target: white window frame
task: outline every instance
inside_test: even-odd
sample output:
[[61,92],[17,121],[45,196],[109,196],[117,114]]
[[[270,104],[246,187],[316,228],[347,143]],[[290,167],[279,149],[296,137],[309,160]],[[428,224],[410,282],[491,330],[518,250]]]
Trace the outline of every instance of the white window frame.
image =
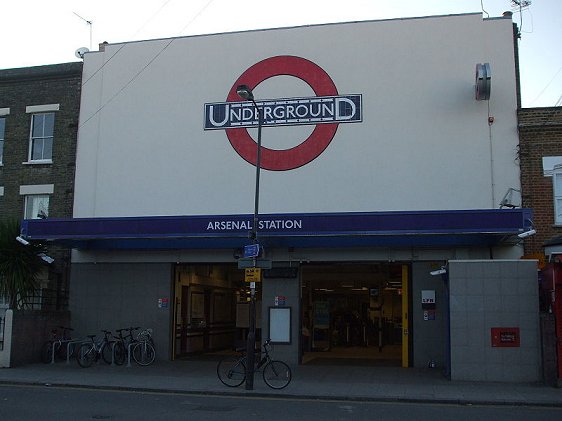
[[[39,215],[42,210],[47,218],[49,211],[49,207],[50,195],[46,194],[42,194],[38,195],[25,195],[24,212],[24,219],[40,219]],[[46,201],[46,207],[45,204],[45,199]]]
[[[31,123],[29,139],[28,163],[52,163],[52,156],[54,141],[54,121],[55,113],[51,112],[47,112],[45,113],[36,113],[32,114],[31,119]],[[44,131],[38,135],[34,133],[35,120],[38,116],[42,117],[49,114],[53,116],[53,132],[47,135]],[[40,141],[43,142],[43,148],[45,142],[50,140],[51,146],[51,150],[50,157],[45,158],[42,153],[42,157],[38,159],[34,159],[33,156],[34,145]],[[43,131],[44,129],[44,123],[43,125]]]
[[[23,164],[52,164],[52,149],[54,145],[54,123],[53,126],[53,132],[51,136],[52,140],[51,149],[51,158],[47,159],[32,159],[33,143],[33,121],[34,115],[39,114],[53,113],[60,110],[60,104],[44,104],[40,105],[34,105],[26,106],[26,113],[32,114],[29,141],[28,161]],[[56,115],[55,120],[56,122]]]
[[0,166],[3,166],[3,154],[5,139],[5,129],[6,119],[5,117],[10,114],[10,109],[8,108],[0,108],[0,119],[4,120],[4,131],[0,132]]
[[562,226],[562,165],[555,165],[552,171],[553,187],[554,213],[554,223],[558,226]]
[[[25,196],[23,214],[25,219],[35,219],[39,219],[38,214],[41,209],[37,207],[36,211],[31,210],[31,211],[28,211],[29,201],[32,200],[44,198],[47,198],[47,208],[44,210],[47,217],[49,214],[50,197],[54,192],[54,184],[48,184],[46,185],[24,185],[20,186],[20,195]],[[31,212],[30,218],[28,216],[28,212]]]
[[3,164],[3,155],[5,136],[5,125],[6,119],[2,116],[0,116],[0,121],[3,121],[3,125],[2,126],[3,130],[0,130],[0,166],[4,165]]

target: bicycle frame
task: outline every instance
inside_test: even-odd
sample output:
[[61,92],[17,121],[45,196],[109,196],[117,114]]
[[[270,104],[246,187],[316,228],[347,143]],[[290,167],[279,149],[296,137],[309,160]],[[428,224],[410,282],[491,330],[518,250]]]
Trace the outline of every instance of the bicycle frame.
[[[67,344],[66,357],[67,363],[69,363],[70,344],[73,340],[66,334],[74,330],[63,326],[59,326],[51,331],[51,341],[52,345],[51,354],[51,364],[55,364],[55,354],[60,351],[63,344]],[[63,332],[59,335],[57,329],[59,329]]]
[[[264,382],[270,387],[274,389],[282,389],[290,383],[292,376],[290,368],[285,362],[273,359],[270,354],[271,347],[269,339],[263,344],[263,354],[259,360],[255,363],[254,368],[255,372],[262,371]],[[247,355],[243,352],[239,357],[227,356],[220,360],[216,369],[219,380],[225,385],[229,387],[236,387],[243,383],[246,379],[246,367]],[[238,351],[243,351],[243,349],[238,349]],[[260,348],[257,352],[261,352]]]

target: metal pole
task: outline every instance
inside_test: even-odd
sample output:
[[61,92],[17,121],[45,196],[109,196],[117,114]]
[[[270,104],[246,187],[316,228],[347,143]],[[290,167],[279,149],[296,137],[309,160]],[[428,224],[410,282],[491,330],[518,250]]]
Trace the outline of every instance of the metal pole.
[[257,146],[256,168],[255,187],[254,214],[253,219],[253,234],[254,244],[258,244],[257,235],[258,224],[259,204],[260,183],[261,161],[261,140],[262,122],[262,118],[261,111],[254,100],[252,100],[258,115],[258,123]]
[[256,322],[255,299],[255,288],[251,288],[251,297],[249,309],[250,314],[249,329],[247,339],[247,358],[245,390],[253,390],[254,380],[255,349],[255,328]]
[[[251,282],[251,297],[249,309],[249,330],[247,340],[246,377],[245,390],[253,390],[254,378],[255,350],[256,337],[255,339],[256,319],[255,296],[255,283]],[[252,102],[258,115],[258,132],[257,147],[256,166],[255,189],[254,214],[253,216],[252,235],[254,244],[258,244],[257,233],[258,226],[259,200],[259,188],[261,164],[261,146],[262,114],[260,109],[252,98]],[[254,257],[254,267],[256,267],[256,261],[257,257]]]

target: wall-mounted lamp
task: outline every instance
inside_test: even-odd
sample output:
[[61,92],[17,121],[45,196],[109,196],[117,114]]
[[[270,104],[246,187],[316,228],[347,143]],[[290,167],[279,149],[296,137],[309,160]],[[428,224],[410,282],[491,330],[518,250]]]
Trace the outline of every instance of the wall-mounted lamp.
[[534,229],[530,229],[530,230],[523,232],[519,234],[518,233],[518,237],[522,239],[532,236],[536,234],[536,230]]
[[524,219],[526,220],[524,221],[529,223],[529,226],[525,227],[526,231],[522,232],[518,234],[518,237],[522,239],[535,235],[537,232],[534,227],[533,221],[530,219]]
[[20,243],[24,245],[25,246],[27,246],[31,243],[22,237],[21,236],[17,236],[15,239]]
[[447,273],[447,271],[445,267],[441,267],[440,269],[436,270],[430,272],[430,275],[435,276],[442,275]]
[[56,260],[49,256],[44,253],[39,253],[37,256],[41,258],[44,261],[49,264],[51,264]]

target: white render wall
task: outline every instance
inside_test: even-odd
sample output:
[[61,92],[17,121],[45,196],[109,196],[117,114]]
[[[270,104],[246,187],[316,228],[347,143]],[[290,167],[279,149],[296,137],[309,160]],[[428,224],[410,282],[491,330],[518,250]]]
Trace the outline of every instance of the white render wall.
[[[503,18],[483,20],[480,14],[326,25],[190,37],[110,45],[102,52],[86,53],[77,158],[74,217],[237,214],[253,212],[255,168],[235,153],[223,130],[203,131],[204,103],[224,101],[235,80],[252,65],[271,56],[292,55],[307,58],[324,69],[332,78],[340,94],[363,94],[363,123],[340,124],[334,139],[322,154],[304,167],[287,171],[262,171],[260,206],[261,213],[287,213],[496,208],[508,187],[519,188],[519,169],[516,162],[516,91],[512,20]],[[288,75],[266,79],[254,91],[256,99],[314,96],[308,84]],[[262,131],[264,147],[283,149],[299,144],[312,130],[311,126],[266,128]],[[492,70],[492,92],[490,102],[474,100],[474,77],[476,63],[490,62]],[[495,120],[488,126],[488,106]]]

